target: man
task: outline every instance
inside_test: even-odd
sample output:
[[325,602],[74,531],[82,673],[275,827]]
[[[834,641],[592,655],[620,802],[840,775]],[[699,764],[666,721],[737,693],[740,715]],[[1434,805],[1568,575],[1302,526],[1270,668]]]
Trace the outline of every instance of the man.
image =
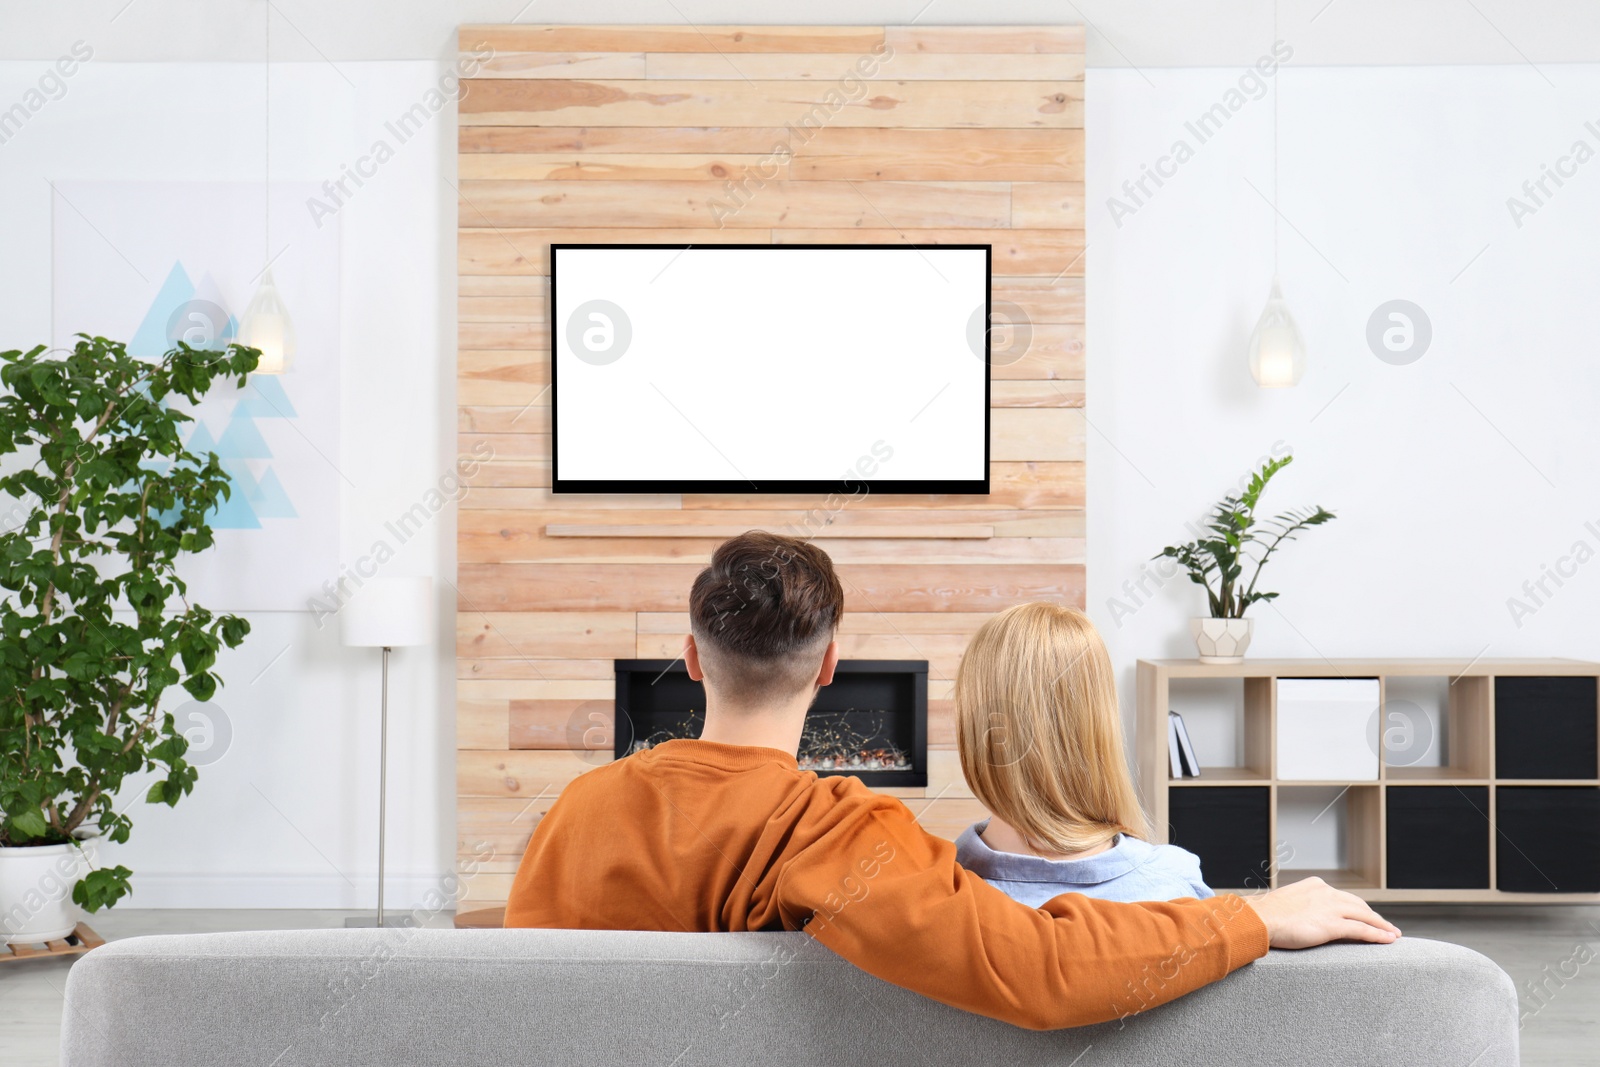
[[700,739],[669,741],[583,775],[563,792],[533,834],[510,894],[505,926],[702,931],[804,930],[836,953],[876,976],[954,1006],[1037,1030],[1097,1023],[1175,999],[1277,948],[1302,948],[1340,938],[1389,943],[1400,933],[1356,897],[1311,878],[1250,900],[1234,895],[1143,904],[1113,903],[1065,893],[1035,910],[1017,903],[956,863],[954,844],[924,832],[901,801],[871,792],[853,777],[818,778],[795,763],[804,720],[818,688],[831,682],[839,654],[833,638],[843,609],[843,591],[826,554],[807,542],[753,531],[723,543],[693,585],[684,658],[691,678],[705,682],[705,726]]

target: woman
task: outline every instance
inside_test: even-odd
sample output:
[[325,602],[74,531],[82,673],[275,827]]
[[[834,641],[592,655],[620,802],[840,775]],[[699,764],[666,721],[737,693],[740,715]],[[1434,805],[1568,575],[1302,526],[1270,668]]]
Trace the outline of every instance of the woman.
[[965,780],[993,817],[968,828],[957,841],[959,863],[1019,901],[1032,907],[1068,891],[1121,902],[1214,896],[1202,880],[1198,857],[1176,846],[1151,844],[1125,760],[1120,716],[1110,659],[1094,625],[1080,612],[1049,603],[1030,603],[1011,608],[987,621],[969,643],[954,686],[958,743]]

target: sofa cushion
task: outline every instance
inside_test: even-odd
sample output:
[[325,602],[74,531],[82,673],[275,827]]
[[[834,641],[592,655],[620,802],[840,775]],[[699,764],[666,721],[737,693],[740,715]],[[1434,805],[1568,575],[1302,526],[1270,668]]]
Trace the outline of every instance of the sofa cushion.
[[[746,1065],[940,1067],[947,1064],[1078,1065],[1389,1064],[1500,1067],[1517,1063],[1518,998],[1510,979],[1490,959],[1459,946],[1407,937],[1389,946],[1345,944],[1270,955],[1189,996],[1122,1021],[1067,1031],[1031,1032],[946,1007],[868,976],[800,933],[705,934],[531,930],[370,929],[260,932],[146,937],[113,942],[85,956],[70,972],[62,1037],[63,1067],[181,1067],[233,1063],[264,1067],[443,1065]],[[1137,1004],[1137,990],[1107,990],[1108,1002]]]

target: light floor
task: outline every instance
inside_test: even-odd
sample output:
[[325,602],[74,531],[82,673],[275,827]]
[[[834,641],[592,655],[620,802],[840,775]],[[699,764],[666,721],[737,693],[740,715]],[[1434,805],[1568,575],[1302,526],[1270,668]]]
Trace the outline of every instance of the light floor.
[[[1382,909],[1406,934],[1459,943],[1488,955],[1511,975],[1521,994],[1524,1023],[1521,1036],[1523,1064],[1541,1067],[1593,1067],[1600,1062],[1600,907],[1429,907],[1392,905]],[[53,1067],[57,1064],[58,1037],[66,978],[72,958],[0,962],[0,1063],[8,1067]],[[296,910],[153,910],[119,909],[92,918],[91,925],[107,940],[157,933],[340,927],[355,912]],[[441,917],[432,925],[448,925],[448,917]]]

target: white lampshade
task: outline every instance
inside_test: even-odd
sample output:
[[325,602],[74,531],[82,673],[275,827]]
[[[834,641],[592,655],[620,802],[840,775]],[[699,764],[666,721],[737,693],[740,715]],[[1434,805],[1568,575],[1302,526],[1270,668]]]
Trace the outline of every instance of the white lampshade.
[[342,643],[349,646],[378,647],[394,647],[430,644],[434,638],[432,579],[424,577],[376,577],[365,581],[340,611]]
[[1249,369],[1258,386],[1266,388],[1284,388],[1296,385],[1304,374],[1306,366],[1306,353],[1303,339],[1274,278],[1269,299],[1249,341]]
[[244,314],[238,331],[238,344],[258,349],[262,353],[255,373],[273,375],[281,375],[287,371],[294,357],[297,346],[294,328],[283,300],[268,269]]

